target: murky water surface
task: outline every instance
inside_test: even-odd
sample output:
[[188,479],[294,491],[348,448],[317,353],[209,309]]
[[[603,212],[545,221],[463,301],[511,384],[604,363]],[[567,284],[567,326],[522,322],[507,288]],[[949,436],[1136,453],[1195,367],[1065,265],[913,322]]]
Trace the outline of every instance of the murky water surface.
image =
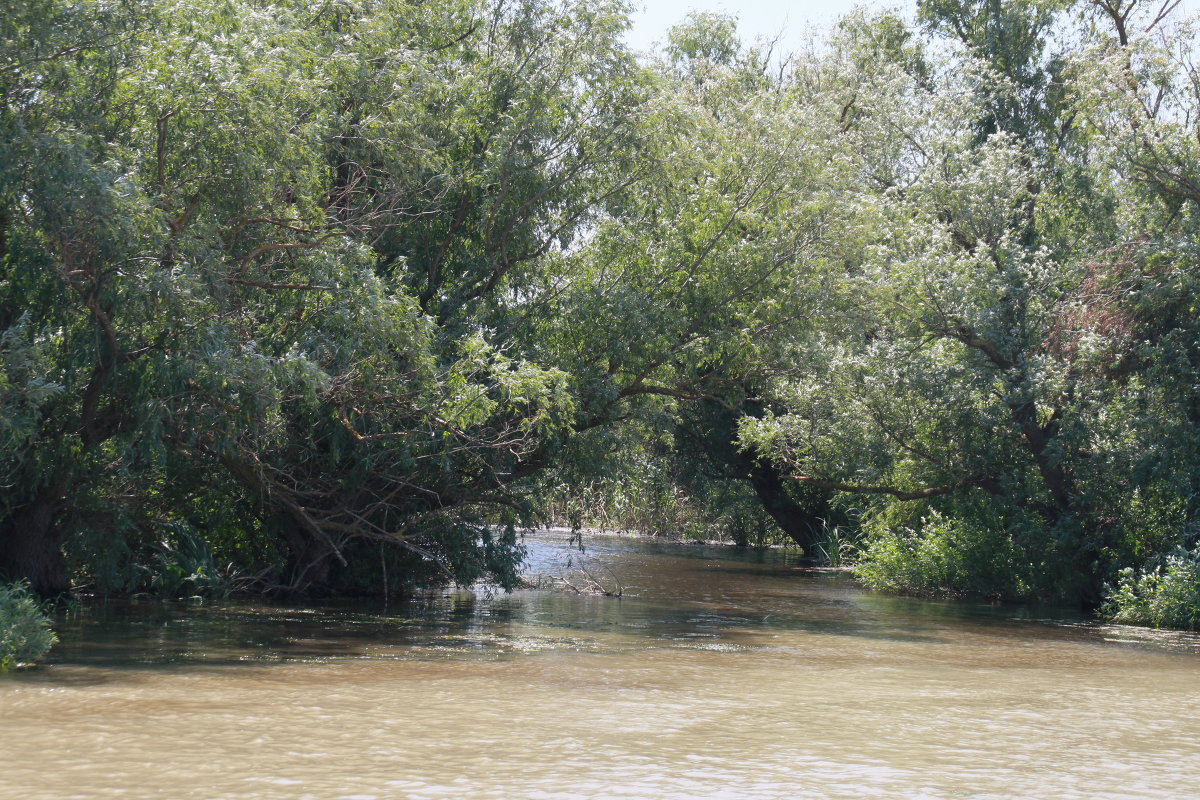
[[[863,593],[840,575],[806,573],[780,553],[739,555],[729,550],[590,536],[582,565],[607,588],[624,587],[622,599],[546,590],[491,596],[461,593],[388,609],[352,607],[299,610],[249,606],[87,606],[66,619],[50,666],[0,680],[0,797],[26,800],[84,798],[455,798],[854,798],[1200,798],[1200,637],[1094,626],[1060,612],[903,600]],[[565,536],[541,533],[531,538],[531,572],[586,583]]]

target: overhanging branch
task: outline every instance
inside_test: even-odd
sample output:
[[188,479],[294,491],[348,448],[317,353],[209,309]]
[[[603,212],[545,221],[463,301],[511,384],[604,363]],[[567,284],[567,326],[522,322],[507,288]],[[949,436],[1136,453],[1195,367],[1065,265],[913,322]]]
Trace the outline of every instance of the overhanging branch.
[[979,487],[996,494],[995,479],[990,476],[973,476],[954,483],[936,487],[929,487],[913,490],[907,490],[885,485],[859,485],[823,479],[810,476],[791,476],[793,480],[801,481],[820,488],[858,494],[886,494],[905,501],[924,499],[947,494],[969,487]]

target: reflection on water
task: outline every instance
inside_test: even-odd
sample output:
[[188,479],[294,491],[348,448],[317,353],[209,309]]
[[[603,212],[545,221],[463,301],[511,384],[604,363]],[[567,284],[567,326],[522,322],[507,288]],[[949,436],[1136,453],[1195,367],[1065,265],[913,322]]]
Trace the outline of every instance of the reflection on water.
[[0,798],[764,798],[1193,798],[1200,769],[1200,637],[1098,626],[1062,611],[890,598],[861,592],[841,574],[804,571],[779,550],[756,553],[591,536],[585,554],[568,548],[566,536],[543,533],[530,538],[530,572],[545,577],[585,574],[625,590],[621,599],[542,589],[503,594],[457,592],[385,609],[364,605],[297,609],[232,604],[219,606],[101,604],[82,608],[63,619],[53,664],[0,682]]

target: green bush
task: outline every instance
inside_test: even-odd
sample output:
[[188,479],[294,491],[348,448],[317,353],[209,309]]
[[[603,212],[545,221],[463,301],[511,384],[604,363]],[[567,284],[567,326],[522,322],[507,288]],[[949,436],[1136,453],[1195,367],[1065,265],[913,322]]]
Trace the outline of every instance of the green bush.
[[854,569],[855,576],[872,589],[909,594],[933,595],[950,594],[974,594],[1012,597],[1024,594],[1026,589],[1021,579],[1019,552],[1009,533],[999,525],[946,516],[936,510],[929,510],[915,526],[867,525],[869,541]]
[[1105,601],[1101,608],[1101,616],[1118,623],[1187,630],[1200,630],[1200,547],[1190,551],[1181,547],[1140,570],[1128,568],[1121,571],[1116,585],[1109,587]]
[[174,522],[165,524],[165,536],[154,548],[150,563],[142,567],[146,574],[146,581],[152,593],[162,596],[175,597],[209,597],[222,598],[228,596],[232,587],[227,571],[220,570],[215,562],[211,548],[203,536],[187,524]]
[[57,640],[47,616],[25,585],[0,583],[0,674],[21,665],[35,662],[44,656]]

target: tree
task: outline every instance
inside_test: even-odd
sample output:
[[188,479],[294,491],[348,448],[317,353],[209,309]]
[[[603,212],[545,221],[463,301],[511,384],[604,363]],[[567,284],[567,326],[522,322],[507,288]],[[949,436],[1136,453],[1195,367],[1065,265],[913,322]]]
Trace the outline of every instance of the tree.
[[[66,58],[60,83],[35,92],[21,87],[46,82],[39,55],[13,55],[15,82],[6,92],[6,126],[28,133],[12,141],[6,187],[4,309],[29,308],[21,319],[6,311],[4,402],[15,409],[6,433],[20,448],[5,458],[12,485],[0,507],[0,566],[44,594],[64,591],[68,577],[61,546],[71,536],[91,561],[135,559],[173,521],[227,521],[204,535],[213,548],[250,557],[256,570],[281,560],[273,579],[293,588],[335,586],[330,565],[351,566],[342,553],[356,540],[393,545],[466,581],[486,573],[511,586],[520,549],[512,532],[494,534],[489,523],[530,519],[518,483],[560,443],[574,407],[561,373],[488,342],[491,332],[522,310],[542,259],[559,258],[603,199],[629,180],[600,174],[621,164],[622,122],[606,102],[625,91],[634,68],[615,44],[622,18],[608,6],[361,5],[309,11],[284,1],[265,7],[163,1],[133,14],[133,6],[79,21],[81,43],[55,46],[52,58],[92,52],[102,76]],[[58,28],[70,10],[47,3],[24,24]],[[230,499],[247,521],[228,527]],[[91,104],[84,114],[74,100],[88,91]],[[581,70],[596,82],[581,89]]]
[[[1111,85],[1089,97],[1083,57],[1064,52],[1046,60],[1040,56],[1045,13],[1030,6],[1024,27],[1034,38],[990,35],[1013,27],[1018,7],[981,6],[976,13],[942,4],[924,9],[939,27],[949,27],[985,65],[980,71],[958,61],[931,86],[898,64],[896,85],[919,100],[905,111],[858,103],[857,127],[906,154],[888,163],[910,164],[869,201],[883,223],[873,234],[878,244],[846,286],[847,303],[865,310],[856,335],[840,337],[838,350],[796,354],[810,365],[807,379],[776,388],[787,415],[745,425],[745,439],[793,465],[796,479],[854,495],[879,497],[874,518],[881,528],[909,527],[919,541],[926,516],[930,536],[947,536],[948,528],[931,524],[939,511],[998,544],[986,558],[1008,558],[1006,592],[1094,600],[1113,571],[1186,536],[1191,523],[1176,499],[1191,470],[1184,408],[1158,393],[1174,383],[1133,353],[1155,351],[1157,338],[1178,343],[1192,323],[1172,315],[1158,331],[1128,303],[1159,282],[1147,264],[1167,255],[1150,256],[1141,232],[1170,220],[1157,211],[1146,217],[1140,187],[1110,178],[1118,167],[1095,115],[1122,94]],[[1173,368],[1192,376],[1190,357],[1173,344]],[[973,105],[961,103],[963,81],[982,85]],[[1021,105],[996,102],[1016,84]],[[1153,427],[1137,409],[1149,406],[1162,416]],[[1161,458],[1168,451],[1176,453],[1171,467]]]
[[771,65],[769,54],[760,49],[738,50],[729,44],[733,21],[711,16],[695,16],[671,33],[670,64],[662,64],[642,157],[647,178],[629,187],[611,214],[599,220],[581,259],[584,266],[545,307],[534,336],[559,355],[556,364],[574,379],[582,413],[576,429],[586,436],[591,429],[621,419],[655,420],[660,430],[682,421],[681,441],[691,439],[722,464],[723,480],[746,481],[787,533],[811,547],[814,516],[784,487],[770,459],[740,454],[729,439],[739,417],[752,412],[759,401],[747,390],[777,374],[776,358],[796,337],[804,337],[827,278],[821,239],[851,211],[827,201],[840,191],[848,173],[815,144],[829,138],[837,123],[804,107],[805,101]]
[[46,594],[67,590],[72,575],[103,590],[134,590],[168,556],[237,565],[245,583],[292,592],[385,592],[419,576],[514,585],[521,549],[515,528],[544,518],[547,484],[646,485],[697,513],[734,501],[808,549],[826,520],[861,520],[870,538],[863,575],[889,587],[1096,599],[1116,571],[1196,543],[1199,416],[1194,269],[1198,103],[1190,33],[1170,27],[1171,3],[922,2],[920,30],[889,14],[848,16],[827,47],[777,60],[769,46],[742,46],[732,18],[697,13],[671,32],[663,58],[638,63],[620,41],[628,9],[619,2],[352,1],[328,5],[170,0],[97,4],[36,0],[0,20],[0,571]]

